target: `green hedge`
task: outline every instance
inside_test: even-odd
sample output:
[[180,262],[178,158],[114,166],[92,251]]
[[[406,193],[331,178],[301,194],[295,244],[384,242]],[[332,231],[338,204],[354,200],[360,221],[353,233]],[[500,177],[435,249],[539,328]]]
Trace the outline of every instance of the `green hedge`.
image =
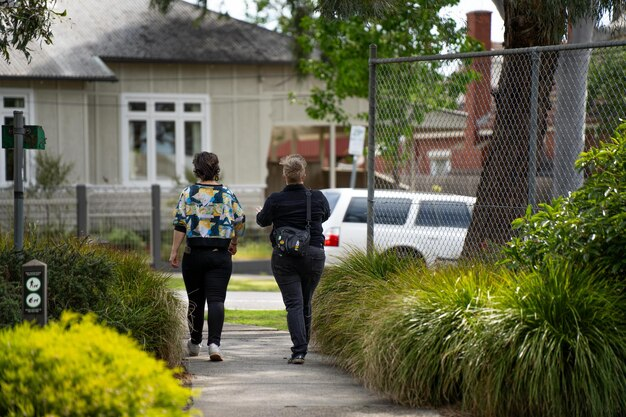
[[46,239],[27,239],[21,256],[13,251],[12,242],[7,235],[0,235],[0,327],[9,327],[21,322],[21,287],[20,266],[28,260],[37,259],[48,265],[48,285],[49,319],[59,319],[63,311],[69,310],[80,313],[93,312],[102,321],[124,333],[128,333],[136,339],[145,350],[153,353],[173,366],[179,365],[182,357],[181,340],[185,331],[183,305],[167,287],[167,276],[150,268],[145,258],[133,253],[123,253],[92,244],[86,239],[65,238],[61,241]]
[[64,313],[61,319],[42,328],[24,324],[0,331],[0,384],[3,389],[0,398],[0,416],[154,416],[158,415],[177,416],[188,416],[191,412],[185,411],[191,396],[190,390],[183,387],[163,362],[155,360],[140,349],[135,341],[112,330],[97,324],[93,317]]

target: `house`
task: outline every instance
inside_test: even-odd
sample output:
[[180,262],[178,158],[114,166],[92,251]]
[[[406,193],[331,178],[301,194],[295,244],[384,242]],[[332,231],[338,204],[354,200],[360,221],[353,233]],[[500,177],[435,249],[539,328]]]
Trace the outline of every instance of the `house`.
[[[303,106],[289,104],[289,92],[306,96],[314,80],[297,80],[291,39],[281,34],[210,11],[196,26],[192,23],[201,14],[195,6],[180,0],[174,1],[171,10],[165,15],[149,7],[150,0],[59,0],[54,9],[67,11],[67,16],[55,19],[52,29],[54,36],[52,45],[32,45],[32,59],[29,63],[20,53],[12,53],[10,62],[0,62],[0,110],[4,123],[11,123],[14,109],[24,111],[26,123],[43,126],[47,139],[46,152],[62,155],[65,162],[74,164],[70,180],[93,187],[136,188],[158,183],[165,189],[175,189],[187,181],[193,154],[203,150],[215,152],[220,158],[223,179],[247,206],[260,205],[265,197],[268,153],[273,133],[281,128],[306,126],[331,131],[335,125],[313,121],[306,114]],[[11,151],[0,150],[0,188],[12,185]],[[34,184],[34,151],[27,151],[26,178],[28,184]],[[363,111],[367,105],[355,103],[351,112]]]

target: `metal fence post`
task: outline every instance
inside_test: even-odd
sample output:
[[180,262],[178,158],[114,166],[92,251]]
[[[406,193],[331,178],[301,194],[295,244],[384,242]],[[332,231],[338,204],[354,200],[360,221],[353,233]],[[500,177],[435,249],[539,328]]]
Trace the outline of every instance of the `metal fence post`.
[[530,106],[529,134],[528,177],[528,203],[534,208],[536,205],[536,185],[537,163],[537,142],[538,120],[538,103],[539,81],[540,54],[536,49],[531,52],[531,83]]
[[14,248],[16,252],[21,252],[23,248],[24,234],[24,199],[23,172],[24,152],[23,148],[24,126],[23,111],[14,111]]
[[81,238],[88,234],[87,215],[87,190],[85,184],[78,184],[76,187],[77,209],[77,237]]
[[151,244],[152,266],[157,268],[160,261],[161,245],[161,190],[159,184],[153,184],[151,187],[152,213],[151,220]]
[[367,205],[367,254],[371,257],[374,246],[374,198],[375,166],[375,137],[376,93],[376,65],[375,60],[377,56],[377,46],[373,43],[370,47],[369,72],[369,111],[368,134],[368,143],[367,156],[368,160],[367,183],[368,190]]

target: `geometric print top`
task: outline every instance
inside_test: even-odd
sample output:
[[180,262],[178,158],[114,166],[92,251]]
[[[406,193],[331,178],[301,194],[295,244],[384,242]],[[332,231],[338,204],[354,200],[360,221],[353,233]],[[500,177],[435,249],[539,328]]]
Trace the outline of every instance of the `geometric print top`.
[[245,217],[243,210],[236,197],[231,190],[222,185],[193,184],[183,189],[174,213],[173,225],[175,229],[184,233],[187,238],[212,238],[229,239],[235,236],[239,237],[245,234]]

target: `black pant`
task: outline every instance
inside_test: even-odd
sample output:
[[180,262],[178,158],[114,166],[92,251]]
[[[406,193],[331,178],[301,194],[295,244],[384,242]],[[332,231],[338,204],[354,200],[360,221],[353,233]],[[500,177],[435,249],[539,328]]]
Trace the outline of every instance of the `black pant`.
[[219,346],[224,322],[224,304],[227,288],[232,272],[232,255],[225,249],[218,249],[203,247],[186,248],[182,261],[182,273],[189,301],[187,317],[192,343],[199,344],[202,340],[202,334],[204,319],[205,303],[208,303],[208,344],[214,343]]
[[325,260],[325,253],[322,248],[310,247],[307,254],[303,257],[293,257],[282,254],[279,250],[274,249],[271,260],[272,270],[276,281],[280,289],[287,312],[287,323],[293,345],[292,352],[306,354],[311,331],[311,318],[312,314],[311,303],[314,291],[320,280],[323,271]]

